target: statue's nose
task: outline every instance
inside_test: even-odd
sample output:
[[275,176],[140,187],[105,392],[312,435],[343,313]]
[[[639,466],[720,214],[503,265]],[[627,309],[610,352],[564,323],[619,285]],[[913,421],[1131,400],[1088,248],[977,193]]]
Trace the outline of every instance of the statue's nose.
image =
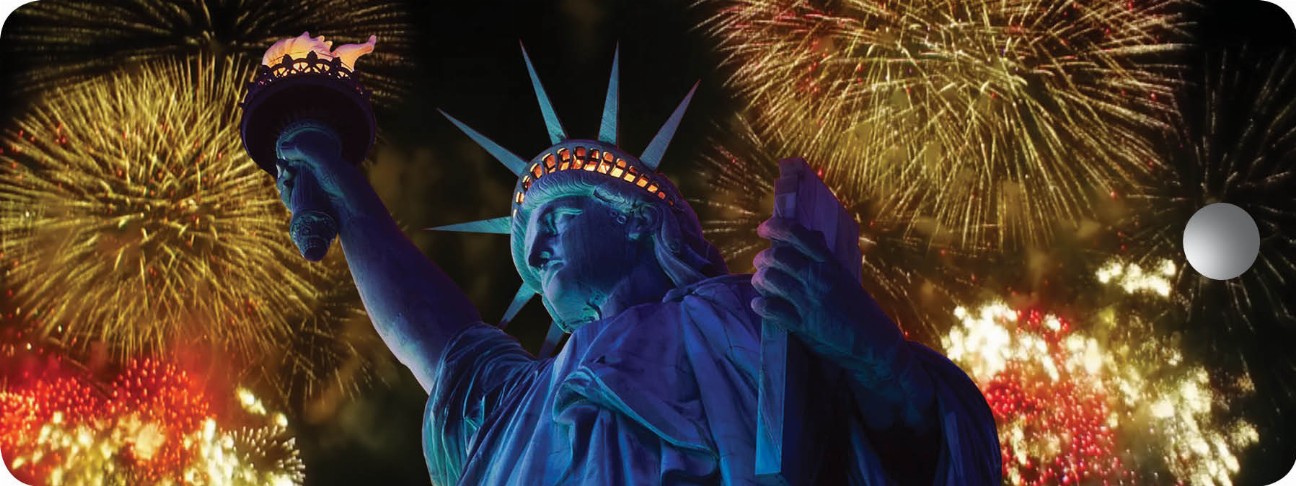
[[546,232],[541,231],[534,235],[527,253],[527,263],[534,268],[541,268],[555,257],[552,242],[554,236]]

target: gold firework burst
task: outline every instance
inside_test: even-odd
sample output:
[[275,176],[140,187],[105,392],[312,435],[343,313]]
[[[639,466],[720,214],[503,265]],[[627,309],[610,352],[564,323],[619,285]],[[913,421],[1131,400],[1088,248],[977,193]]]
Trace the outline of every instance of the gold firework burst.
[[60,92],[45,100],[4,134],[0,157],[0,233],[7,282],[39,333],[75,346],[101,341],[121,356],[162,351],[174,343],[202,342],[247,356],[274,349],[292,332],[291,318],[307,314],[317,301],[321,270],[305,265],[286,236],[287,211],[282,207],[271,181],[246,155],[237,132],[237,104],[247,71],[210,60],[187,63],[163,61]]
[[1049,240],[1057,225],[1082,218],[1096,195],[1124,189],[1124,179],[1143,176],[1159,160],[1149,139],[1172,120],[1175,67],[1155,60],[1180,49],[1182,19],[1181,0],[1122,1],[954,0],[851,0],[816,2],[789,0],[726,0],[704,25],[719,40],[733,71],[730,83],[747,99],[761,131],[797,154],[824,165],[841,183],[859,187],[922,187],[913,207],[956,235],[959,245],[970,248],[1028,245]]

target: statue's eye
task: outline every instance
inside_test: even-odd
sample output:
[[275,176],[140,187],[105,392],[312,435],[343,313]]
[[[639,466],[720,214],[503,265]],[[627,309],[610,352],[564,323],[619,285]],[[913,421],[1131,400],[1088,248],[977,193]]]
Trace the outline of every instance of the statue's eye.
[[560,211],[553,217],[555,227],[560,230],[564,228],[574,220],[579,211]]
[[547,214],[545,220],[545,225],[547,230],[554,233],[560,232],[575,219],[575,217],[581,213],[579,209],[561,208],[552,211]]

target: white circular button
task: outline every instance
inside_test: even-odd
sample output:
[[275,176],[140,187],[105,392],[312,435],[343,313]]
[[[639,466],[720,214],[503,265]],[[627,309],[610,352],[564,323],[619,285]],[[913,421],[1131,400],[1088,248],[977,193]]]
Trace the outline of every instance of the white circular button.
[[1250,268],[1258,256],[1260,242],[1258,228],[1254,220],[1245,210],[1229,203],[1215,203],[1199,209],[1189,220],[1184,232],[1183,247],[1189,264],[1201,274],[1211,279],[1224,280],[1235,278]]

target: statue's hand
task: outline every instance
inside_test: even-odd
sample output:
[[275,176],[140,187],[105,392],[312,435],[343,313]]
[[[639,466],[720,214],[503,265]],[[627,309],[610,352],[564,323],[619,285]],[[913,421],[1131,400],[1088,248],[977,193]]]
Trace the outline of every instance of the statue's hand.
[[757,270],[752,282],[760,296],[752,300],[752,308],[768,322],[785,328],[797,336],[816,353],[851,371],[863,381],[878,381],[893,375],[896,355],[903,346],[904,338],[897,326],[881,312],[862,286],[832,255],[819,232],[810,230],[791,220],[771,217],[758,228],[758,235],[772,241],[772,247],[758,254],[754,261]]
[[346,202],[345,194],[347,182],[360,176],[356,167],[341,158],[341,142],[331,129],[325,126],[308,122],[298,122],[284,129],[278,140],[276,148],[278,157],[276,185],[279,190],[283,203],[291,210],[292,194],[304,172],[308,172],[318,188],[336,211],[342,209]]

